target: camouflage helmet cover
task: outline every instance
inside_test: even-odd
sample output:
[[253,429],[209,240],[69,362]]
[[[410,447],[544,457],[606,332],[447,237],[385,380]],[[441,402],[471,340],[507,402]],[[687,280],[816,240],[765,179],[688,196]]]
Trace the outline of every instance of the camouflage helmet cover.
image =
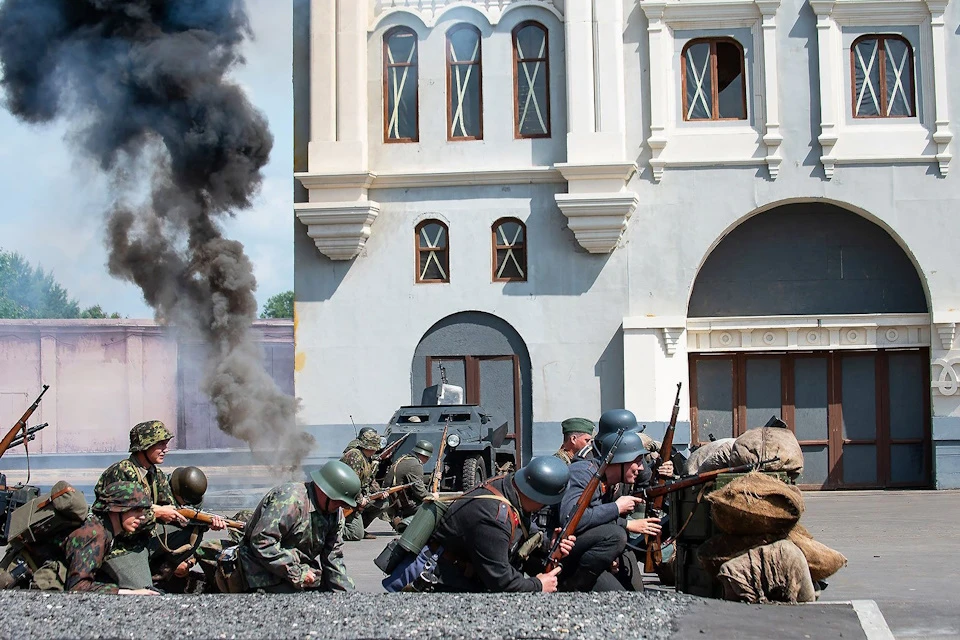
[[203,470],[193,466],[179,467],[173,471],[170,477],[170,482],[172,491],[175,497],[179,499],[183,504],[200,504],[209,484]]
[[130,452],[145,451],[155,444],[172,439],[174,436],[164,425],[160,420],[151,420],[135,425],[130,432]]
[[377,433],[376,429],[372,427],[367,426],[360,429],[356,439],[360,440],[368,433]]
[[138,508],[148,508],[152,507],[152,501],[139,483],[128,481],[119,481],[107,485],[92,506],[92,511],[99,512],[123,512]]
[[381,443],[381,438],[379,434],[376,430],[372,429],[370,431],[360,434],[359,439],[359,448],[374,450],[380,449]]
[[328,498],[344,502],[351,507],[356,507],[357,497],[361,490],[361,484],[356,472],[343,462],[333,460],[328,462],[319,469],[310,473],[310,478]]
[[430,441],[426,440],[420,440],[416,442],[416,443],[412,451],[415,454],[423,455],[429,457],[433,455],[434,449],[434,445]]

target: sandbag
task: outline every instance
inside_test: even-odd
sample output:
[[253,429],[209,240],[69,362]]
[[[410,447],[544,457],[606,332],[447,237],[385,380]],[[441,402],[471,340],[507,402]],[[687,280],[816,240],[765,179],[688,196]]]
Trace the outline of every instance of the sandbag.
[[649,452],[654,453],[658,453],[661,447],[661,442],[657,441],[644,433],[638,433],[641,439],[644,449]]
[[686,475],[694,475],[700,472],[711,471],[729,467],[730,457],[735,438],[723,438],[703,445],[692,452],[686,463],[685,470]]
[[813,602],[817,597],[804,554],[792,541],[784,539],[752,549],[724,563],[721,567],[717,577],[723,587],[724,599],[749,603],[783,602],[788,603]]
[[705,499],[711,503],[711,517],[716,527],[725,533],[739,535],[783,534],[783,538],[797,522],[804,511],[804,502],[800,490],[773,477],[757,472],[753,472],[734,480],[724,487],[707,495]]
[[827,579],[848,564],[844,555],[815,540],[809,532],[801,524],[797,524],[790,533],[789,538],[803,553],[808,563],[812,579],[815,581]]
[[785,471],[794,479],[802,473],[804,462],[802,450],[794,434],[788,429],[773,427],[762,427],[749,430],[737,438],[733,445],[729,462],[731,466],[739,466],[747,464],[756,464],[762,461],[778,457],[778,461],[763,466],[763,471]]
[[711,576],[716,577],[722,565],[754,548],[772,543],[784,538],[783,534],[771,534],[742,536],[719,533],[710,538],[697,548],[697,557],[701,565]]

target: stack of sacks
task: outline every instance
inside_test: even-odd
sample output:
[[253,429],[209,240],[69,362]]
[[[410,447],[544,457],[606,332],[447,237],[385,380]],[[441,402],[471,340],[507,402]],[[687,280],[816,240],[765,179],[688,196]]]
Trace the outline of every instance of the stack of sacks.
[[725,487],[708,495],[714,524],[721,532],[704,543],[697,552],[700,562],[710,574],[716,576],[723,587],[725,599],[754,603],[775,602],[810,602],[817,599],[813,581],[825,579],[847,564],[843,555],[815,541],[806,529],[797,523],[804,510],[803,496],[797,488],[760,473],[751,473],[735,480]]
[[789,429],[774,427],[761,427],[748,430],[734,441],[729,460],[729,466],[739,466],[747,464],[757,464],[762,461],[778,457],[778,461],[764,465],[763,471],[785,471],[791,479],[795,479],[802,473],[804,460],[802,450],[794,434]]
[[698,473],[726,468],[730,466],[730,458],[735,438],[725,438],[704,444],[692,452],[686,462],[685,475],[694,475]]

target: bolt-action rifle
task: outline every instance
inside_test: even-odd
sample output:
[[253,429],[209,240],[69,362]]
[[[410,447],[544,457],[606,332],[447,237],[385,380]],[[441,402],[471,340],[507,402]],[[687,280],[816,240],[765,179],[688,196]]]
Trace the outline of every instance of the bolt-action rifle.
[[374,455],[372,459],[379,462],[383,460],[390,459],[399,447],[412,433],[407,432],[397,440],[385,447]]
[[621,428],[617,433],[617,437],[607,454],[587,484],[577,503],[576,508],[552,543],[545,566],[546,574],[552,571],[559,565],[562,558],[560,544],[564,539],[574,534],[592,499],[599,487],[603,474],[613,458],[623,436],[625,430]]
[[36,433],[50,425],[47,423],[42,423],[28,428],[25,432],[14,439],[10,444],[8,450],[21,445],[26,441],[33,441],[36,437]]
[[24,413],[14,426],[4,437],[0,442],[0,458],[11,447],[14,440],[21,439],[22,444],[27,431],[26,423],[38,407],[45,392],[49,389],[49,385],[44,384],[39,395],[30,407]]
[[[190,520],[206,524],[212,524],[214,514],[185,507],[181,507],[177,509],[181,515]],[[245,527],[245,523],[241,521],[233,520],[224,518],[227,528],[243,532]]]
[[443,471],[443,457],[445,450],[450,421],[449,414],[446,418],[446,423],[441,438],[434,470],[432,475],[430,487],[431,493],[438,493]]
[[[671,459],[674,436],[678,417],[682,382],[677,384],[677,391],[670,421],[664,436],[659,453],[659,466]],[[658,534],[654,536],[650,535],[645,535],[646,547],[646,556],[643,570],[651,574],[662,561],[661,544],[661,536]],[[665,494],[648,500],[645,512],[646,517],[659,517],[662,512],[663,503]],[[655,481],[657,485],[663,485],[666,481],[658,475]]]
[[[367,496],[367,500],[370,502],[381,500],[386,498],[393,494],[411,487],[414,483],[406,483],[408,484],[399,485],[385,489],[379,492],[374,493]],[[347,507],[343,509],[344,518],[350,515],[358,508]]]
[[756,463],[750,463],[738,466],[703,472],[688,476],[656,486],[636,490],[632,495],[650,501],[681,490],[688,487],[701,485],[714,480],[719,474],[738,473],[744,473],[756,470],[760,470],[766,465],[780,460],[778,456]]

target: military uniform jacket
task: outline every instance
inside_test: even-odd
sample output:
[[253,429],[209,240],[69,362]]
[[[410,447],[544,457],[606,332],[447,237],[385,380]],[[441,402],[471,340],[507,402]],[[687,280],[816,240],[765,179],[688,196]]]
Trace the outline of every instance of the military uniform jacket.
[[287,483],[274,488],[262,499],[245,527],[244,537],[238,549],[243,575],[250,590],[286,583],[304,589],[303,580],[308,570],[315,570],[320,581],[311,587],[331,591],[348,591],[354,589],[353,581],[347,576],[342,553],[343,511],[330,514],[321,511],[315,503],[315,494],[312,483]]
[[[108,485],[121,481],[130,481],[139,483],[155,505],[173,505],[174,500],[168,477],[156,464],[146,469],[132,455],[128,458],[113,464],[102,473],[95,487],[95,495],[99,498]],[[119,537],[114,544],[110,556],[116,556],[131,550],[143,549],[148,545],[156,521],[151,509],[147,518],[135,535]]]
[[391,508],[402,517],[407,517],[415,513],[417,508],[429,494],[423,478],[423,465],[415,455],[405,455],[395,462],[386,475],[386,481],[390,487],[413,483],[412,486],[391,496]]
[[[539,592],[543,587],[537,577],[527,577],[517,566],[523,561],[517,557],[517,551],[527,535],[532,536],[538,531],[521,508],[518,494],[511,475],[489,482],[511,503],[512,509],[498,499],[461,499],[454,503],[442,519],[430,542],[443,548],[436,572],[443,588],[457,591],[480,592]],[[493,495],[484,485],[469,492],[464,496]],[[538,573],[532,561],[528,568],[530,573]]]
[[353,448],[347,450],[341,458],[341,462],[345,463],[356,473],[360,480],[361,484],[361,493],[364,495],[379,492],[380,488],[375,481],[375,477],[377,465],[374,461],[366,457],[359,448]]
[[95,577],[111,547],[114,537],[100,517],[92,512],[78,528],[58,534],[43,548],[47,553],[41,552],[36,554],[35,558],[40,564],[44,561],[54,559],[62,561],[67,566],[67,576],[65,586],[66,591],[118,594],[117,584],[98,582]]
[[[612,522],[615,522],[621,526],[626,527],[627,520],[619,514],[619,509],[615,503],[617,497],[628,494],[623,491],[624,486],[619,484],[605,489],[601,481],[574,533],[578,535],[591,528]],[[599,468],[601,462],[597,457],[575,462],[569,466],[570,478],[560,505],[560,522],[566,522],[575,511],[579,500],[591,478]],[[650,472],[643,466],[633,487],[640,488],[649,485]]]

